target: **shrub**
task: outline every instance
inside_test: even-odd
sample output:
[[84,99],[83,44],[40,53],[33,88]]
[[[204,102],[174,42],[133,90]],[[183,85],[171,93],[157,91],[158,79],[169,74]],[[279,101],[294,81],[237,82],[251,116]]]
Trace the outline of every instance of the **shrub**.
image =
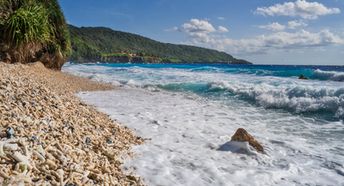
[[37,61],[42,61],[46,67],[57,69],[60,69],[65,61],[66,57],[70,54],[71,49],[70,48],[69,34],[63,14],[56,0],[0,0],[0,31],[3,33],[0,39],[0,49],[3,54],[6,53],[2,58],[7,57],[9,62],[16,62],[27,63]]

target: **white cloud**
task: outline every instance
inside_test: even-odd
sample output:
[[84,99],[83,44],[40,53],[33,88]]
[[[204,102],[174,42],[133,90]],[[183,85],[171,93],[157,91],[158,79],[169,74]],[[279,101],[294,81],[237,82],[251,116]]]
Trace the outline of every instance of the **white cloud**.
[[260,28],[273,31],[282,31],[287,27],[284,25],[278,23],[278,22],[275,22],[271,23],[267,25],[262,25],[258,27]]
[[278,31],[283,31],[287,29],[296,29],[302,27],[306,27],[307,25],[308,24],[300,20],[291,20],[293,21],[288,21],[288,23],[286,25],[278,23],[279,22],[274,22],[266,25],[262,25],[258,26],[259,28],[273,31],[277,32]]
[[344,39],[328,30],[323,30],[319,32],[311,32],[303,30],[297,32],[275,32],[268,35],[260,35],[252,38],[238,39],[224,38],[210,37],[206,40],[199,40],[195,39],[190,41],[191,44],[201,45],[202,46],[209,47],[228,52],[232,54],[261,54],[266,53],[272,50],[289,50],[307,48],[313,47],[317,48],[331,45],[344,44]]
[[217,17],[218,20],[225,20],[225,18],[221,16]]
[[226,27],[222,26],[219,26],[218,28],[218,32],[223,32],[221,33],[229,32],[229,31]]
[[329,8],[322,4],[317,2],[309,2],[305,0],[297,0],[294,2],[286,2],[282,4],[276,4],[272,6],[268,7],[259,7],[256,9],[256,13],[261,15],[268,16],[283,16],[296,17],[300,17],[304,19],[316,19],[320,16],[328,15],[332,14],[336,14],[340,13],[340,9],[338,8]]
[[178,30],[185,33],[192,38],[193,41],[198,42],[207,43],[205,42],[210,42],[210,41],[213,36],[213,34],[219,33],[223,33],[228,32],[228,29],[226,27],[222,26],[218,26],[217,30],[208,20],[196,19],[191,19],[191,20],[183,24]]
[[188,22],[183,24],[182,27],[183,30],[188,33],[208,33],[215,32],[216,30],[211,23],[210,23],[206,20],[194,19],[192,19]]
[[207,20],[193,19],[190,20],[190,21],[183,24],[179,30],[180,31],[185,33],[189,36],[194,40],[196,41],[196,40],[203,43],[206,43],[210,41],[210,33],[216,32],[216,30],[214,26]]
[[260,35],[250,38],[238,39],[234,39],[227,37],[220,33],[228,32],[228,29],[222,26],[218,26],[217,29],[207,20],[192,19],[180,27],[179,26],[178,31],[182,32],[189,36],[189,40],[185,43],[222,50],[232,54],[253,54],[266,53],[275,50],[290,50],[308,48],[312,47],[316,48],[334,45],[344,45],[344,38],[326,29],[318,32],[312,32],[304,30],[296,31],[284,31],[287,29],[294,29],[306,25],[306,23],[299,21],[289,21],[287,25],[283,25],[276,22],[268,25],[260,26],[269,29],[276,31],[268,34]]
[[295,29],[300,27],[304,27],[308,26],[308,24],[300,20],[291,20],[293,21],[289,21],[288,24],[288,28],[291,29]]
[[344,40],[339,36],[333,33],[328,30],[323,30],[319,32],[311,32],[303,30],[297,32],[279,32],[273,33],[269,35],[261,35],[253,38],[247,39],[234,40],[228,38],[222,41],[218,41],[219,46],[227,51],[231,52],[244,54],[251,53],[264,53],[272,49],[288,49],[288,50],[304,48],[315,47],[320,47],[338,44],[344,44]]

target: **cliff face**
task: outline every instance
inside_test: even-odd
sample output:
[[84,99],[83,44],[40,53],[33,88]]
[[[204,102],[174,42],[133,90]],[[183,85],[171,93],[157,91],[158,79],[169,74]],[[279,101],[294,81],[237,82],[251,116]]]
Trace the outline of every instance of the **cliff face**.
[[57,0],[29,0],[1,0],[0,3],[0,60],[9,63],[29,63],[37,61],[41,61],[46,67],[59,70],[66,60],[70,52],[70,45],[69,34],[64,16],[61,10]]

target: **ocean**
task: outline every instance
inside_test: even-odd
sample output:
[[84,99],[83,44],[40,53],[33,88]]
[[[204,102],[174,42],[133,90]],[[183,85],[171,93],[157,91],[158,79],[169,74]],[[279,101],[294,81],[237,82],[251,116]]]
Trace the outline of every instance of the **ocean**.
[[[78,64],[68,63],[63,67],[63,71],[99,81],[108,82],[118,86],[114,91],[81,92],[77,95],[84,101],[95,106],[101,111],[106,113],[147,140],[144,145],[134,147],[135,157],[125,161],[123,169],[141,176],[148,185],[312,185],[344,185],[344,66],[286,66],[278,65],[221,65],[177,64]],[[257,153],[251,149],[239,153],[229,148],[220,148],[226,145],[237,128],[244,128],[263,144],[267,154]],[[298,78],[301,74],[309,79],[303,80]]]

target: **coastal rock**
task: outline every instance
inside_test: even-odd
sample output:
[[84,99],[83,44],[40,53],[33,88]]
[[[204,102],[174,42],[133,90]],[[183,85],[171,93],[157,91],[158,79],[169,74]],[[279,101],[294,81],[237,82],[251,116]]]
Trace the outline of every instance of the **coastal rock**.
[[308,78],[302,74],[301,74],[298,79],[304,80],[308,80]]
[[248,133],[245,129],[241,128],[239,128],[231,138],[231,141],[246,142],[248,142],[250,146],[251,146],[259,152],[262,153],[264,153],[264,149],[262,145],[256,140],[255,140],[253,136]]

